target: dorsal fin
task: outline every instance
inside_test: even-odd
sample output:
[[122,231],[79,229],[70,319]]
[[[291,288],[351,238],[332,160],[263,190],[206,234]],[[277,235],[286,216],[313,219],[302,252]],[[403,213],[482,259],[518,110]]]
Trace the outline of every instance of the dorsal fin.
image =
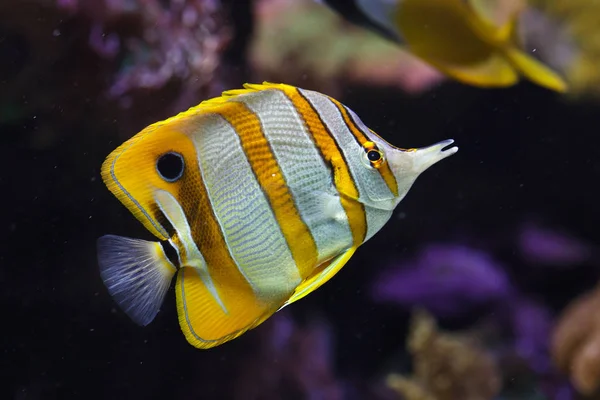
[[206,100],[202,101],[197,107],[204,108],[209,108],[212,106],[219,105],[231,100],[232,98],[248,94],[262,91],[275,88],[282,88],[288,85],[283,84],[267,82],[266,81],[261,84],[256,84],[246,83],[243,85],[243,89],[235,89],[224,91],[221,96]]
[[204,112],[208,112],[212,109],[221,105],[231,100],[236,97],[257,92],[275,88],[280,88],[289,87],[289,85],[278,83],[265,82],[261,84],[254,84],[246,83],[243,85],[244,89],[235,89],[224,91],[220,96],[205,100],[200,103],[165,120],[157,122],[149,126],[148,128],[157,128],[170,122]]

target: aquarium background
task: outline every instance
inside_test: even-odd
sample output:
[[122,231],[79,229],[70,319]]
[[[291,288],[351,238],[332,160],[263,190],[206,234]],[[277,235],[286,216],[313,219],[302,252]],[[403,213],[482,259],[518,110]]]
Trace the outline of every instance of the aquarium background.
[[[307,0],[218,1],[214,0],[2,0],[0,7],[0,189],[3,193],[0,268],[2,316],[0,394],[5,399],[473,399],[561,399],[592,398],[600,383],[599,254],[600,108],[592,79],[581,93],[562,95],[525,82],[506,89],[480,89],[451,81],[394,45],[343,20],[327,8]],[[179,328],[172,288],[155,322],[142,329],[117,308],[100,279],[96,258],[95,239],[107,233],[151,239],[151,235],[108,191],[98,175],[102,161],[115,147],[151,123],[170,116],[230,88],[264,80],[287,83],[333,95],[354,110],[366,124],[390,142],[402,147],[419,147],[453,137],[461,151],[422,174],[382,231],[360,248],[344,269],[322,288],[236,340],[204,352],[189,346]]]

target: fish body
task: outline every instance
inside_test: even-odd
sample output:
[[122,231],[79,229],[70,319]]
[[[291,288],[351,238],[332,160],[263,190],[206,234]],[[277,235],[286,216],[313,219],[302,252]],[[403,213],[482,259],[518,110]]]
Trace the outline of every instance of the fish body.
[[[199,348],[211,348],[232,339],[255,327],[281,308],[300,299],[316,289],[338,272],[358,248],[384,226],[419,174],[433,164],[457,151],[450,139],[422,149],[400,149],[389,144],[364,125],[352,110],[326,95],[282,84],[264,83],[226,92],[220,97],[206,101],[176,116],[149,126],[113,151],[102,165],[102,177],[108,188],[160,241],[153,242],[110,235],[98,238],[98,257],[102,279],[117,303],[139,325],[151,323],[159,310],[172,279],[176,275],[176,297],[180,326],[190,344]],[[177,256],[167,257],[168,248],[174,249]]]
[[350,21],[374,31],[387,38],[405,46],[410,52],[448,76],[466,84],[482,87],[507,87],[516,84],[522,76],[539,85],[558,92],[566,92],[567,85],[563,78],[552,69],[523,51],[518,34],[518,20],[525,6],[524,0],[323,0],[317,0],[328,5]]

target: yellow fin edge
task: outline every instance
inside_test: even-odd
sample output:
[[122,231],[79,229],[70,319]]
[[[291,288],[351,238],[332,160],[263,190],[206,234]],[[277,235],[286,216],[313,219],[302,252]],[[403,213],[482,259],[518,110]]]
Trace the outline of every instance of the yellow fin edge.
[[[176,283],[176,298],[178,317],[180,327],[188,343],[199,349],[209,349],[223,344],[237,338],[250,330],[255,328],[275,313],[278,307],[274,307],[258,315],[252,322],[241,328],[230,332],[217,339],[204,340],[193,331],[193,324],[189,319],[190,317],[186,308],[188,307],[206,307],[205,298],[193,298],[189,300],[185,298],[189,294],[189,290],[183,283],[185,273],[193,274],[193,268],[189,267],[185,267],[179,270]],[[213,323],[219,325],[222,321],[214,319]],[[211,318],[210,313],[206,313],[205,318]],[[227,317],[236,318],[235,314]]]
[[348,261],[356,251],[357,247],[353,247],[342,254],[333,259],[329,265],[324,269],[308,278],[299,285],[295,290],[293,294],[280,309],[301,299],[313,292],[332,278]]
[[209,108],[209,107],[222,104],[230,100],[235,97],[242,95],[258,92],[270,89],[274,89],[278,88],[282,89],[289,86],[284,84],[278,83],[273,83],[265,81],[261,84],[243,83],[243,89],[233,89],[222,92],[221,96],[220,96],[202,101],[197,107],[204,108]]

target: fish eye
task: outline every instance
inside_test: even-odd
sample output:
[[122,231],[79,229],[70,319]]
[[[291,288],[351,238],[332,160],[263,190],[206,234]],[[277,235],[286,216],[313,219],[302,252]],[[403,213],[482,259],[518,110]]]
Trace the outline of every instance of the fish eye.
[[365,152],[363,158],[365,165],[370,168],[380,168],[383,164],[385,160],[383,152],[379,150],[374,142],[366,142],[364,145]]
[[379,151],[375,150],[369,150],[367,154],[367,158],[372,162],[376,162],[380,160],[381,159],[381,155]]
[[180,179],[183,174],[184,170],[184,160],[181,154],[174,152],[169,152],[164,154],[159,157],[156,163],[156,168],[161,178],[168,182],[174,182]]

